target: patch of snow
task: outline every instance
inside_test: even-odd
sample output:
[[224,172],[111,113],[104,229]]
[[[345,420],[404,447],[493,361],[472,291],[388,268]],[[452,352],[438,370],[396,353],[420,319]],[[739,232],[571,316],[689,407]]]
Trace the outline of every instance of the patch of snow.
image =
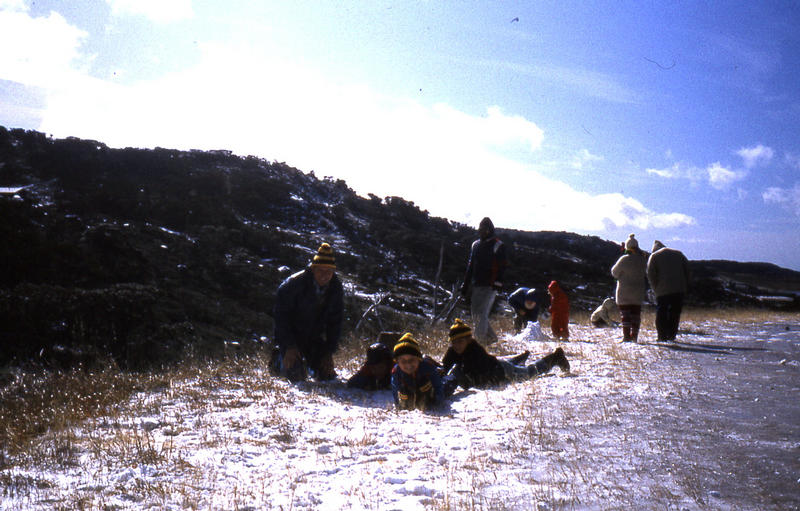
[[[79,465],[50,467],[20,466],[5,470],[4,476],[46,481],[42,488],[0,495],[0,509],[44,509],[72,507],[134,509],[429,509],[601,509],[608,506],[632,509],[705,509],[710,496],[717,509],[736,509],[739,504],[718,486],[705,487],[684,470],[697,467],[703,460],[681,458],[685,444],[670,444],[670,430],[648,430],[648,414],[656,405],[659,421],[678,420],[678,424],[693,423],[685,393],[694,389],[701,372],[671,371],[660,365],[669,351],[653,345],[654,332],[643,332],[640,344],[617,344],[618,328],[598,329],[570,323],[571,342],[556,344],[536,322],[517,335],[506,335],[491,349],[510,353],[531,350],[530,362],[562,345],[573,369],[566,375],[557,370],[539,378],[489,390],[473,389],[457,393],[444,410],[427,413],[395,411],[390,391],[368,392],[348,389],[340,382],[291,384],[262,373],[227,385],[189,380],[159,392],[137,394],[129,409],[158,409],[158,414],[117,415],[95,422],[118,425],[104,428],[87,424],[75,432],[74,444],[83,446]],[[753,332],[731,321],[724,334],[753,339]],[[683,334],[681,340],[708,343],[707,335]],[[782,330],[775,327],[765,340],[782,340]],[[689,329],[719,331],[719,323]],[[122,449],[132,437],[135,456]],[[754,439],[746,438],[729,437],[729,441],[744,444]],[[702,430],[697,432],[703,439],[712,433]],[[634,373],[639,363],[648,368]]]
[[162,226],[158,228],[161,230],[161,231],[171,235],[181,237],[192,243],[196,243],[196,240],[190,236],[184,233],[176,232],[178,231],[171,230],[165,227]]

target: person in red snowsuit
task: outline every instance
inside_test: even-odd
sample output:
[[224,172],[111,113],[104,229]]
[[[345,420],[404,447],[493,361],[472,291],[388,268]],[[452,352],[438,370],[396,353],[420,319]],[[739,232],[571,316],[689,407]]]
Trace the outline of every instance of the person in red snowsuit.
[[560,288],[558,282],[554,280],[549,284],[548,289],[551,298],[551,302],[549,310],[551,315],[551,329],[552,333],[556,338],[569,339],[568,325],[569,315],[569,304],[567,296],[564,291]]

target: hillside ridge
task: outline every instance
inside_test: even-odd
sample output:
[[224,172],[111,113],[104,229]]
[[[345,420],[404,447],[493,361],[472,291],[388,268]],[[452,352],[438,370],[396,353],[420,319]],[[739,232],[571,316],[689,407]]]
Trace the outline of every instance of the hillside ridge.
[[[285,164],[219,150],[113,149],[100,142],[75,138],[53,139],[40,132],[0,128],[0,233],[5,241],[0,251],[0,339],[0,365],[36,359],[48,353],[71,364],[78,353],[109,356],[121,366],[135,368],[149,365],[176,360],[189,349],[204,353],[219,353],[232,343],[269,341],[274,292],[282,279],[304,267],[322,240],[335,246],[340,274],[347,288],[346,328],[354,328],[368,308],[380,300],[378,317],[359,323],[365,339],[382,328],[402,328],[429,322],[433,312],[442,309],[463,277],[468,249],[476,234],[475,228],[432,215],[402,197],[358,196],[343,180],[306,173]],[[498,234],[509,246],[510,267],[506,277],[506,293],[521,285],[544,288],[550,280],[558,280],[569,293],[572,309],[589,311],[615,288],[608,270],[619,255],[618,243],[567,232],[530,232],[498,228]],[[739,263],[731,261],[692,261],[693,287],[688,299],[691,306],[776,306],[799,309],[800,273],[765,263]],[[766,295],[784,297],[776,302],[758,298]],[[439,283],[433,283],[441,260]]]

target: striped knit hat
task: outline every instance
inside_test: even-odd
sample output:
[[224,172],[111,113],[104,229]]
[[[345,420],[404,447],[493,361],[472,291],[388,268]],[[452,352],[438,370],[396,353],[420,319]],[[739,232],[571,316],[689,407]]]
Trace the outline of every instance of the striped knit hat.
[[393,350],[393,356],[395,360],[402,355],[413,355],[422,358],[422,355],[419,344],[412,336],[410,333],[405,333],[398,341]]
[[327,243],[322,243],[312,261],[311,267],[318,267],[336,269],[335,260],[332,247]]
[[460,319],[456,318],[454,324],[450,327],[449,334],[449,339],[451,343],[455,340],[472,335],[472,331],[470,327],[464,322]]

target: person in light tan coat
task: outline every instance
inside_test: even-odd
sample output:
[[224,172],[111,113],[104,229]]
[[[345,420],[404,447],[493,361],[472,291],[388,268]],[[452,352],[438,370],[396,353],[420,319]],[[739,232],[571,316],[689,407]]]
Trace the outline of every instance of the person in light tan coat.
[[646,259],[644,254],[640,249],[634,234],[630,234],[625,243],[625,254],[620,257],[611,269],[611,274],[617,281],[615,299],[620,312],[623,334],[622,342],[637,342],[641,321],[641,307],[645,298],[646,288]]
[[659,342],[668,341],[674,341],[677,335],[684,297],[688,289],[690,276],[688,261],[683,253],[675,249],[665,247],[660,241],[656,240],[653,246],[653,250],[648,260],[646,269],[647,277],[656,297],[656,325]]

